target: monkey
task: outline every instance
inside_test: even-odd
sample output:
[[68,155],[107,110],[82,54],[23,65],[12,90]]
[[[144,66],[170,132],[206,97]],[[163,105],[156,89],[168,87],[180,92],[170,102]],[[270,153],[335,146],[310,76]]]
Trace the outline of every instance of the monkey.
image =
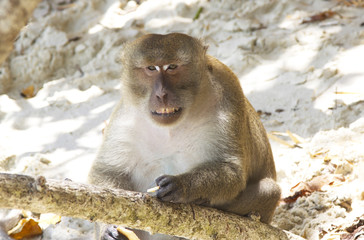
[[[121,54],[122,73],[121,98],[112,112],[109,123],[105,129],[102,144],[89,172],[89,183],[114,188],[143,192],[155,184],[159,187],[155,196],[162,201],[181,203],[200,204],[244,216],[253,213],[258,213],[262,222],[269,224],[282,192],[276,181],[276,171],[270,144],[265,130],[255,110],[245,96],[237,76],[225,65],[215,58],[207,54],[207,47],[198,39],[182,33],[171,33],[166,35],[156,34],[148,34],[125,44]],[[102,239],[124,239],[115,232],[115,228],[110,227],[104,233]],[[153,236],[140,235],[144,239],[174,239],[172,238],[153,238]]]

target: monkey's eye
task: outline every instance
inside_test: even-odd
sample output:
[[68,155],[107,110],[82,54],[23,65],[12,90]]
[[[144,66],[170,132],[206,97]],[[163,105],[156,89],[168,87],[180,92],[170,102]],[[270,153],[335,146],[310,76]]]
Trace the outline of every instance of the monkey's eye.
[[168,69],[172,70],[177,68],[179,66],[175,64],[170,64],[167,69]]
[[156,69],[156,67],[154,66],[148,66],[147,69],[151,71],[155,71]]

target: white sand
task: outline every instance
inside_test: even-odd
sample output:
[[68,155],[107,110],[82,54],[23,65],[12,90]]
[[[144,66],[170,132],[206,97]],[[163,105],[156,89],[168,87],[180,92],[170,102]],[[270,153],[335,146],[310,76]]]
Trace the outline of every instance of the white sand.
[[[284,198],[290,195],[290,188],[302,181],[310,180],[315,176],[331,173],[343,174],[346,180],[338,185],[326,186],[322,192],[316,192],[310,196],[299,198],[294,204],[283,204],[279,206],[273,224],[310,239],[319,239],[320,232],[329,232],[322,237],[328,239],[335,226],[345,223],[350,223],[363,214],[364,170],[364,44],[363,9],[338,5],[337,1],[316,1],[268,0],[246,1],[148,0],[139,5],[134,2],[79,0],[65,10],[58,10],[56,1],[45,1],[38,7],[30,24],[23,30],[7,63],[0,68],[0,84],[6,84],[11,76],[12,80],[11,90],[0,96],[0,168],[7,171],[45,176],[58,179],[69,178],[75,181],[85,181],[88,169],[101,142],[103,129],[114,105],[120,97],[119,73],[122,66],[118,62],[118,55],[124,42],[146,33],[182,32],[204,39],[209,46],[209,53],[224,62],[238,75],[246,95],[256,109],[262,111],[262,120],[268,132],[275,131],[284,132],[288,130],[304,138],[301,148],[290,148],[275,141],[271,142],[275,157],[279,183],[282,188]],[[92,226],[86,222],[63,217],[62,223],[45,229],[44,239],[69,239],[73,237],[89,239],[92,234]],[[301,24],[302,20],[325,10],[338,12],[334,17],[317,23]],[[37,93],[34,98],[26,99],[20,97],[20,91],[33,84]],[[352,200],[352,211],[348,212],[339,204],[348,199]],[[205,7],[198,20],[192,20],[199,7]],[[335,92],[350,92],[350,94],[335,94]],[[283,137],[287,142],[292,143],[289,138]]]

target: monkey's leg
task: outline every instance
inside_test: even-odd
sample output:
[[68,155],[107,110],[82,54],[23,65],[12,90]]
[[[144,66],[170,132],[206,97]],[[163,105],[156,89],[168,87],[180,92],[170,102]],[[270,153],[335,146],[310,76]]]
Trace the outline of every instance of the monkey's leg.
[[239,194],[235,199],[225,204],[217,206],[213,206],[225,211],[232,212],[241,215],[247,215],[250,213],[255,212],[259,213],[262,222],[266,223],[270,223],[276,207],[281,195],[281,190],[277,183],[273,179],[266,178],[254,183],[248,183],[246,189]]

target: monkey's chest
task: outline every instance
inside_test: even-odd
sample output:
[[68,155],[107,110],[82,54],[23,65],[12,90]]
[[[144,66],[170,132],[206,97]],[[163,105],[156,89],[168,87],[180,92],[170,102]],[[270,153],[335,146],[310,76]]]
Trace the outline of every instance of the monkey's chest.
[[197,136],[191,136],[188,138],[183,138],[176,136],[161,135],[157,136],[149,135],[140,140],[137,147],[139,153],[140,159],[138,162],[139,166],[134,169],[132,176],[136,189],[135,190],[144,192],[149,188],[155,186],[155,179],[160,176],[165,174],[172,175],[178,175],[189,171],[203,162],[208,161],[209,152],[213,152],[208,143]]

